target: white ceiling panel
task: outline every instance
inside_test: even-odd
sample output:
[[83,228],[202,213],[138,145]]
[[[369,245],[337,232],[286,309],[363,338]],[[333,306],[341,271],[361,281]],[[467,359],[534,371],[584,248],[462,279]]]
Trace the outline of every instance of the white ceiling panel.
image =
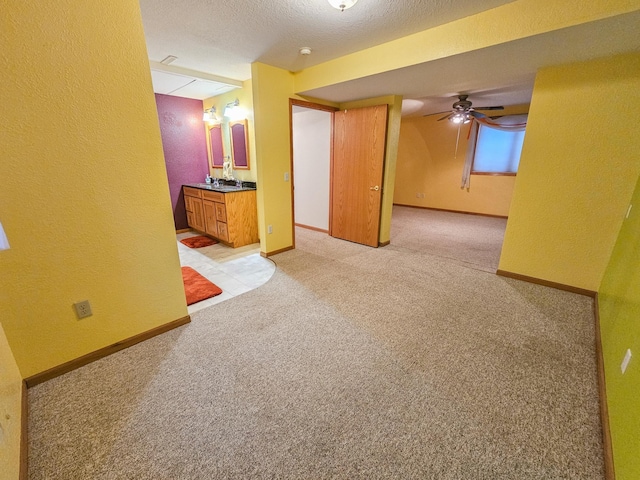
[[237,88],[237,87],[199,79],[194,79],[194,81],[171,93],[175,95],[187,98],[198,99],[202,100],[208,98],[219,95]]
[[164,94],[170,94],[176,90],[194,81],[196,79],[159,71],[151,70],[152,80],[154,91],[155,93]]
[[242,82],[206,73],[169,65],[165,65],[157,62],[150,62],[154,92],[157,93],[171,95],[203,100],[229,91],[242,86]]

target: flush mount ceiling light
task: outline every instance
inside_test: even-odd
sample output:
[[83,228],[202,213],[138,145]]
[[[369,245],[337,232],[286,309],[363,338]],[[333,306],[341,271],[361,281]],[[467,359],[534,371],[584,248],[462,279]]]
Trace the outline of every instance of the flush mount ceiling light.
[[328,0],[328,1],[333,7],[342,11],[351,7],[356,4],[357,0]]
[[311,48],[307,47],[303,47],[299,49],[299,53],[302,55],[306,56],[311,54]]

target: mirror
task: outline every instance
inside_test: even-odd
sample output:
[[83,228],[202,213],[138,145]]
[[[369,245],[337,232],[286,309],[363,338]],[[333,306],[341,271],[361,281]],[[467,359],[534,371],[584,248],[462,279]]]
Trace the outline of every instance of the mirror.
[[247,123],[246,119],[244,120],[229,122],[229,126],[231,139],[231,147],[233,163],[233,169],[249,169],[249,153],[247,135]]
[[210,127],[209,132],[210,145],[211,161],[212,167],[217,168],[223,167],[224,161],[223,137],[222,132],[222,125],[214,125]]

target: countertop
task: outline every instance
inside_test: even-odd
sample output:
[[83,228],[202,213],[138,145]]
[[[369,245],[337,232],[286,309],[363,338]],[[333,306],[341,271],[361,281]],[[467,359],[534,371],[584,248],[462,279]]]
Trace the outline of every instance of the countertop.
[[182,185],[184,186],[206,190],[214,191],[222,193],[226,193],[242,191],[247,191],[256,190],[255,184],[252,182],[243,182],[243,187],[238,187],[234,185],[236,184],[228,185],[223,184],[217,187],[213,186],[213,184],[202,183],[186,184]]

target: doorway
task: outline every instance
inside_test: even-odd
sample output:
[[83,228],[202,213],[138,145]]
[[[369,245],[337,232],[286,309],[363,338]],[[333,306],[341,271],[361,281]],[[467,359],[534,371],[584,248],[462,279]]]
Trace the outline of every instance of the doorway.
[[387,104],[340,111],[332,107],[290,99],[292,195],[293,243],[295,247],[295,226],[323,232],[338,238],[375,247],[379,246],[379,238],[382,186],[387,124]]
[[330,234],[330,202],[331,180],[331,162],[333,131],[333,113],[338,109],[328,106],[294,99],[290,99],[292,198],[293,243],[295,247],[295,231],[296,227],[304,228]]

